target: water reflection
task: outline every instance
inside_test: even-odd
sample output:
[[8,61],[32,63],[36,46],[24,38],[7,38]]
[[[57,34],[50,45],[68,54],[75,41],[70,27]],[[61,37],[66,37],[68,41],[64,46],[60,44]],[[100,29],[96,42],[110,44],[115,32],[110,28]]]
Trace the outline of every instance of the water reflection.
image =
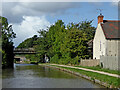
[[17,64],[16,66],[15,64],[15,69],[7,69],[3,70],[3,88],[95,88],[93,87],[98,88],[102,87],[101,86],[93,83],[87,80],[73,75],[66,72],[60,71],[56,69],[43,66],[34,65],[22,64]]

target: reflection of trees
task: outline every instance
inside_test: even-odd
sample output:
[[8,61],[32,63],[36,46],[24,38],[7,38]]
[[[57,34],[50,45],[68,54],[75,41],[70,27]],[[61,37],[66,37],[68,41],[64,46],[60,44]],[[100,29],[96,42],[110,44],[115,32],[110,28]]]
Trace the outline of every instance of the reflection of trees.
[[56,69],[44,66],[36,66],[38,67],[34,70],[33,70],[35,74],[34,75],[38,77],[51,78],[66,78],[64,79],[70,78],[68,79],[72,78],[76,78],[70,74],[69,74],[65,72],[60,71]]
[[[3,79],[6,78],[12,78],[16,76],[14,75],[15,73],[14,69],[5,69],[3,70],[2,71],[2,77]],[[3,80],[3,81],[4,81],[5,80]]]
[[23,66],[21,65],[23,64],[19,64],[22,66],[15,66],[17,67],[14,69],[4,69],[2,75],[4,80],[4,78],[14,78],[15,76],[15,78],[19,77],[23,78],[24,77],[30,77],[33,78],[31,77],[35,78],[34,77],[49,78],[59,78],[57,79],[62,78],[69,79],[76,78],[74,76],[65,72],[60,71],[56,69],[47,67],[45,66],[41,66],[33,65],[27,66]]

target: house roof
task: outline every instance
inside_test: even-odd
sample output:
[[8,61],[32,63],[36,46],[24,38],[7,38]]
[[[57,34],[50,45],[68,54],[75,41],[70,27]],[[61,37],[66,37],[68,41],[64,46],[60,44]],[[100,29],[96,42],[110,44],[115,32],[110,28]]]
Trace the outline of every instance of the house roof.
[[118,21],[119,20],[114,21],[116,20],[103,20],[103,23],[101,23],[102,28],[106,38],[109,39],[118,39],[119,38],[120,40],[120,20]]

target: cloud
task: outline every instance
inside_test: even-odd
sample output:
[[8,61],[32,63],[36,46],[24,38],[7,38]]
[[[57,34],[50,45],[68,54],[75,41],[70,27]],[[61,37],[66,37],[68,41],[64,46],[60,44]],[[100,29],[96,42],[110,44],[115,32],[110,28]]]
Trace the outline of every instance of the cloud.
[[[12,23],[18,23],[22,22],[23,19],[22,16],[30,16],[28,15],[35,16],[41,16],[45,15],[43,16],[47,15],[51,16],[55,15],[54,16],[66,14],[66,11],[71,8],[80,8],[81,6],[80,2],[78,3],[72,2],[74,0],[70,0],[71,2],[34,2],[31,0],[28,3],[28,0],[25,2],[24,2],[20,0],[19,1],[21,2],[3,2],[2,8],[3,16],[7,17],[11,24]],[[118,5],[118,1],[120,1],[120,0],[110,0],[109,2],[113,3],[111,4],[115,6],[116,5]],[[95,1],[97,2],[92,2],[95,0],[86,0],[84,1],[89,1],[87,2],[91,1],[91,2],[96,4],[96,5],[100,4],[99,1],[99,0]],[[83,0],[79,0],[81,1]],[[100,0],[101,1],[103,0]]]
[[16,34],[17,34],[17,38],[14,41],[16,47],[20,42],[21,42],[27,38],[31,37],[35,34],[39,34],[36,32],[40,29],[45,29],[47,25],[48,27],[50,24],[50,22],[46,20],[45,16],[61,15],[65,14],[66,10],[72,8],[79,7],[80,5],[80,3],[69,3],[71,2],[63,3],[64,2],[59,3],[55,2],[51,3],[52,2],[45,2],[47,3],[43,2],[4,2],[2,6],[2,10],[3,16],[7,18],[10,24],[11,23],[13,25],[13,29]]
[[13,29],[16,34],[17,34],[17,38],[15,39],[14,40],[15,44],[14,42],[15,46],[16,46],[21,42],[26,39],[32,37],[34,35],[38,35],[37,31],[39,31],[41,29],[46,29],[48,25],[49,27],[50,23],[46,20],[45,16],[39,17],[27,16],[23,16],[23,20],[24,19],[20,24],[13,24]]
[[10,22],[15,23],[20,23],[22,20],[23,19],[22,16],[30,16],[28,15],[34,16],[52,15],[50,16],[55,15],[56,15],[60,14],[59,15],[64,13],[65,11],[66,13],[66,10],[71,8],[80,7],[80,3],[76,3],[66,2],[68,3],[63,2],[57,3],[59,2],[4,2],[2,6],[2,11],[3,9],[2,13],[3,11],[3,16],[7,17],[8,18]]
[[[44,0],[44,2],[112,2],[113,0]],[[43,0],[2,0],[5,2],[43,2]],[[114,1],[118,1],[119,0],[115,0]]]
[[[50,17],[60,15],[66,15],[64,14],[68,15],[67,9],[68,10],[72,8],[80,8],[82,6],[80,2],[78,4],[78,2],[76,3],[72,1],[74,0],[69,0],[72,2],[33,2],[33,0],[25,0],[25,1],[28,1],[28,2],[24,2],[24,1],[24,0],[20,0],[19,1],[21,2],[3,2],[2,5],[2,15],[6,17],[7,18],[8,18],[9,23],[12,23],[14,32],[16,32],[17,36],[17,38],[13,41],[15,42],[15,46],[19,44],[19,42],[21,42],[26,39],[26,38],[31,37],[35,34],[37,34],[37,32],[40,28],[45,30],[46,26],[50,25],[50,22],[47,20],[46,19],[47,16],[52,16]],[[100,1],[98,0],[94,2],[96,3],[94,4],[99,5],[95,2]],[[86,1],[90,2],[87,0],[86,0]],[[113,2],[113,0],[110,1]],[[90,0],[93,1],[95,0]],[[115,3],[115,0],[114,1]],[[102,5],[101,6],[102,8]]]
[[110,3],[114,6],[118,6],[118,4],[120,0],[112,0],[112,3]]
[[72,7],[70,6],[74,7],[72,6],[76,7],[77,3],[76,5],[72,3],[68,2],[70,3],[64,3],[66,2],[62,3],[64,2],[57,3],[59,2],[38,2],[40,3],[36,2],[38,3],[34,2],[36,3],[32,2],[27,2],[29,3],[19,3],[24,7],[29,8],[33,10],[41,12],[46,12],[44,13],[48,12],[47,13],[49,12],[54,13],[52,12],[56,12],[60,10],[64,10],[70,8]]

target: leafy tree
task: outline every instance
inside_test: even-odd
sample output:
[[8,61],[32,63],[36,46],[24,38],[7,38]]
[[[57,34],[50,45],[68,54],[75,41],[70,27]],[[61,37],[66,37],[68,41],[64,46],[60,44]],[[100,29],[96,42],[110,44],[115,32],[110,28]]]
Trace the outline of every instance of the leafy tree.
[[63,50],[65,51],[63,52],[70,52],[70,57],[73,58],[77,56],[81,56],[82,59],[86,53],[87,55],[86,51],[87,53],[87,46],[86,41],[87,43],[87,37],[85,33],[81,31],[76,29],[75,31],[75,29],[67,32],[69,33],[67,35],[63,46],[64,46]]
[[25,40],[16,47],[18,48],[31,48],[35,45],[35,41],[38,39],[37,35],[35,35],[31,38],[29,38]]
[[7,19],[8,18],[2,17],[0,15],[0,21],[2,22],[1,26],[2,38],[2,63],[3,67],[13,67],[13,63],[14,57],[13,50],[14,46],[13,45],[13,41],[12,41],[16,36],[17,35],[13,32],[12,25],[9,25]]
[[45,55],[47,52],[48,48],[48,44],[46,36],[47,31],[43,30],[41,30],[37,32],[41,35],[40,36],[36,42],[37,45],[35,46],[34,47],[37,53],[37,57],[39,58],[39,62],[45,63],[44,62],[46,61],[44,61]]
[[[22,43],[26,43],[27,47],[30,47],[30,45],[28,45],[28,41],[31,42],[31,41],[33,42],[34,40],[34,44],[32,44],[32,47],[34,47],[37,54],[30,57],[28,56],[26,56],[32,59],[34,57],[40,61],[38,62],[44,62],[45,55],[47,55],[49,58],[51,63],[69,64],[78,64],[81,57],[82,58],[86,58],[90,57],[89,53],[88,52],[88,47],[87,42],[92,39],[93,39],[94,34],[95,30],[95,27],[92,27],[91,23],[93,22],[91,21],[87,21],[81,22],[77,24],[72,23],[68,24],[65,28],[64,22],[62,20],[58,20],[55,24],[50,26],[47,30],[41,30],[37,32],[41,35],[36,39],[35,40],[31,39],[28,39],[24,42]],[[22,44],[21,45],[23,48]]]
[[78,29],[84,31],[82,32],[86,33],[88,41],[89,40],[90,40],[94,38],[94,36],[96,28],[91,25],[91,24],[93,20],[91,21],[82,21],[84,22],[80,23],[80,27],[79,25]]
[[[29,38],[25,40],[16,47],[19,48],[25,48],[23,49],[28,48],[26,49],[33,48],[33,50],[36,46],[38,42],[37,41],[38,38],[37,35],[35,35],[31,38]],[[39,61],[38,54],[32,54],[34,55],[28,54],[24,56],[32,62],[38,62]]]

